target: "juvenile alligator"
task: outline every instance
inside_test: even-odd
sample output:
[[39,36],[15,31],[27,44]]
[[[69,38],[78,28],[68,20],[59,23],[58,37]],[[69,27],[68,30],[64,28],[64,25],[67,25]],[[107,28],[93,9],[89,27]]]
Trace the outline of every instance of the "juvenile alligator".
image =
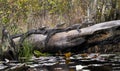
[[78,29],[76,30],[79,32],[81,32],[80,29],[82,25],[80,24],[75,24],[71,26],[70,26],[64,30],[67,31]]

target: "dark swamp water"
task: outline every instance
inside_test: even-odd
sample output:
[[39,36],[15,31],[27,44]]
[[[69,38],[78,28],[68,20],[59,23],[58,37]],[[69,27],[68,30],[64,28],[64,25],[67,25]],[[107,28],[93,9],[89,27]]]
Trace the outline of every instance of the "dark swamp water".
[[0,64],[0,71],[120,71],[120,55],[118,54],[104,54],[92,53],[90,54],[84,54],[68,55],[70,54],[64,55],[55,56],[41,57],[37,58],[35,57],[31,57],[33,58],[29,61],[25,63],[20,63],[16,61],[10,61],[6,59],[6,61],[1,61]]

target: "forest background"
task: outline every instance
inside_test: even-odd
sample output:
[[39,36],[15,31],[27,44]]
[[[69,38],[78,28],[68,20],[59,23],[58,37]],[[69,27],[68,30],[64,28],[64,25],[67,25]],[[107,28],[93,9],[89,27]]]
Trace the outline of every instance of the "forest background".
[[[7,26],[8,31],[9,29],[10,34],[22,33],[25,32],[30,29],[36,29],[42,27],[42,26],[53,27],[57,24],[63,23],[64,21],[66,27],[70,25],[78,23],[83,24],[90,25],[92,24],[92,25],[97,23],[107,21],[120,19],[120,0],[0,0],[0,30],[3,26]],[[89,22],[93,22],[90,24],[89,23]],[[0,34],[1,36],[1,31]]]

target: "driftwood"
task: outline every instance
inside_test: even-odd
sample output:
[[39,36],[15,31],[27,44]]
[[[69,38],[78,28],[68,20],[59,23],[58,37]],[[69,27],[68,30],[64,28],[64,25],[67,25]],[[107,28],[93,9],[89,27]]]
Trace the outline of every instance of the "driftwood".
[[[83,28],[78,29],[80,30],[79,32],[77,28],[75,29],[68,30],[62,29],[42,29],[32,30],[27,32],[23,34],[17,35],[13,35],[15,36],[11,35],[11,37],[12,39],[15,44],[16,45],[21,47],[23,42],[25,41],[29,41],[34,47],[34,48],[39,50],[43,52],[56,52],[60,51],[64,52],[71,51],[76,52],[76,51],[80,52],[84,50],[89,49],[91,47],[98,47],[100,45],[112,44],[116,44],[120,42],[120,20],[114,20],[116,21],[111,21],[107,22],[99,23],[95,25]],[[50,35],[52,32],[53,34],[50,37]],[[54,34],[53,32],[54,30]]]

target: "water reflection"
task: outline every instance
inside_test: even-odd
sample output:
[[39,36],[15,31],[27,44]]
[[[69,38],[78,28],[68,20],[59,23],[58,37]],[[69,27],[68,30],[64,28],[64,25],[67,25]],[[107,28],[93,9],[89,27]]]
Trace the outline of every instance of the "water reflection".
[[[14,71],[16,70],[8,70],[11,69],[13,67],[20,67],[20,66],[22,67],[28,66],[28,67],[27,71],[120,71],[120,61],[119,56],[118,56],[111,54],[98,54],[100,55],[96,54],[88,54],[90,55],[86,54],[88,55],[84,54],[86,55],[82,54],[77,54],[79,55],[73,55],[66,58],[67,57],[61,56],[52,56],[46,57],[32,58],[32,61],[30,62],[25,63],[25,64],[26,65],[22,66],[22,63],[19,63],[9,62],[9,65],[12,67],[9,67],[5,65],[4,66],[4,62],[0,63],[0,71]],[[23,70],[21,71],[25,71],[27,70]],[[6,69],[7,67],[7,70]]]

